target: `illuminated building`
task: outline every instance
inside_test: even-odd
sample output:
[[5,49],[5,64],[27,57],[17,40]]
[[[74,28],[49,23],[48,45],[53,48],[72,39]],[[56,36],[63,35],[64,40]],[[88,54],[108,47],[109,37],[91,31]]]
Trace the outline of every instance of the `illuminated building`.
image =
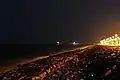
[[101,40],[100,43],[102,45],[107,45],[110,46],[108,45],[113,46],[120,46],[120,36],[119,38],[118,34],[115,34],[114,36]]

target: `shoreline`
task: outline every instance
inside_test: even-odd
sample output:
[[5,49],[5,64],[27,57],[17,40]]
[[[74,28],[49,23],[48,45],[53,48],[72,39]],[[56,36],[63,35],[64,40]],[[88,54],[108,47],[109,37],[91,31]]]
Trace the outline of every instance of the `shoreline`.
[[[16,61],[16,59],[8,63],[8,65],[2,66],[0,66],[0,76],[3,72],[4,73],[13,69],[17,67],[17,65],[21,64],[19,65],[21,65],[35,61],[41,59],[48,57],[49,57],[50,54],[48,54],[44,56],[38,56],[40,57],[35,56],[31,58],[21,59],[17,59]],[[87,45],[89,46],[81,46],[78,48],[77,46],[77,48],[66,50],[68,49],[64,50],[63,50],[56,52],[57,53],[52,55],[55,55],[60,54],[68,52],[73,51],[77,49],[78,49],[82,48],[81,49],[86,48],[91,45]],[[12,64],[12,65],[11,66],[11,64]],[[9,66],[9,67],[8,68],[8,66]]]

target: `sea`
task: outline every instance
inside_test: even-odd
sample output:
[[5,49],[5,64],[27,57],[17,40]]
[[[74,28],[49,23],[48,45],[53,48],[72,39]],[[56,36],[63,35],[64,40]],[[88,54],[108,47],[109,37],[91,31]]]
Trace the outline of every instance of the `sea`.
[[58,45],[54,44],[1,44],[0,47],[0,73],[2,73],[7,70],[8,70],[13,67],[19,64],[20,63],[22,63],[33,59],[37,57],[47,56],[51,54],[52,52],[52,54],[56,54],[58,52],[65,51],[63,50],[68,50],[76,48],[86,46],[90,44],[71,45],[73,44],[62,44]]

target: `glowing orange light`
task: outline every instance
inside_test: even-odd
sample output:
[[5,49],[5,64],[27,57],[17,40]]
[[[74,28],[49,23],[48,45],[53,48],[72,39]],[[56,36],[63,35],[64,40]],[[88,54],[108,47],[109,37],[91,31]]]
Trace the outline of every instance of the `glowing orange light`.
[[101,39],[100,44],[105,45],[116,46],[120,46],[120,36],[119,38],[118,34],[114,34],[116,35],[102,40]]
[[118,34],[115,34],[115,37],[118,37]]
[[116,37],[112,36],[113,39]]

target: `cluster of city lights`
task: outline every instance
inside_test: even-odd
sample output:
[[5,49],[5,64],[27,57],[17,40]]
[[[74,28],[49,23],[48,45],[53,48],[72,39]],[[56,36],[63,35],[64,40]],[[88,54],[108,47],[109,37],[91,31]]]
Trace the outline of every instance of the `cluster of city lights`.
[[120,36],[119,38],[118,34],[115,34],[114,36],[104,39],[100,41],[100,44],[105,45],[110,45],[113,46],[111,45],[116,46],[120,46]]

